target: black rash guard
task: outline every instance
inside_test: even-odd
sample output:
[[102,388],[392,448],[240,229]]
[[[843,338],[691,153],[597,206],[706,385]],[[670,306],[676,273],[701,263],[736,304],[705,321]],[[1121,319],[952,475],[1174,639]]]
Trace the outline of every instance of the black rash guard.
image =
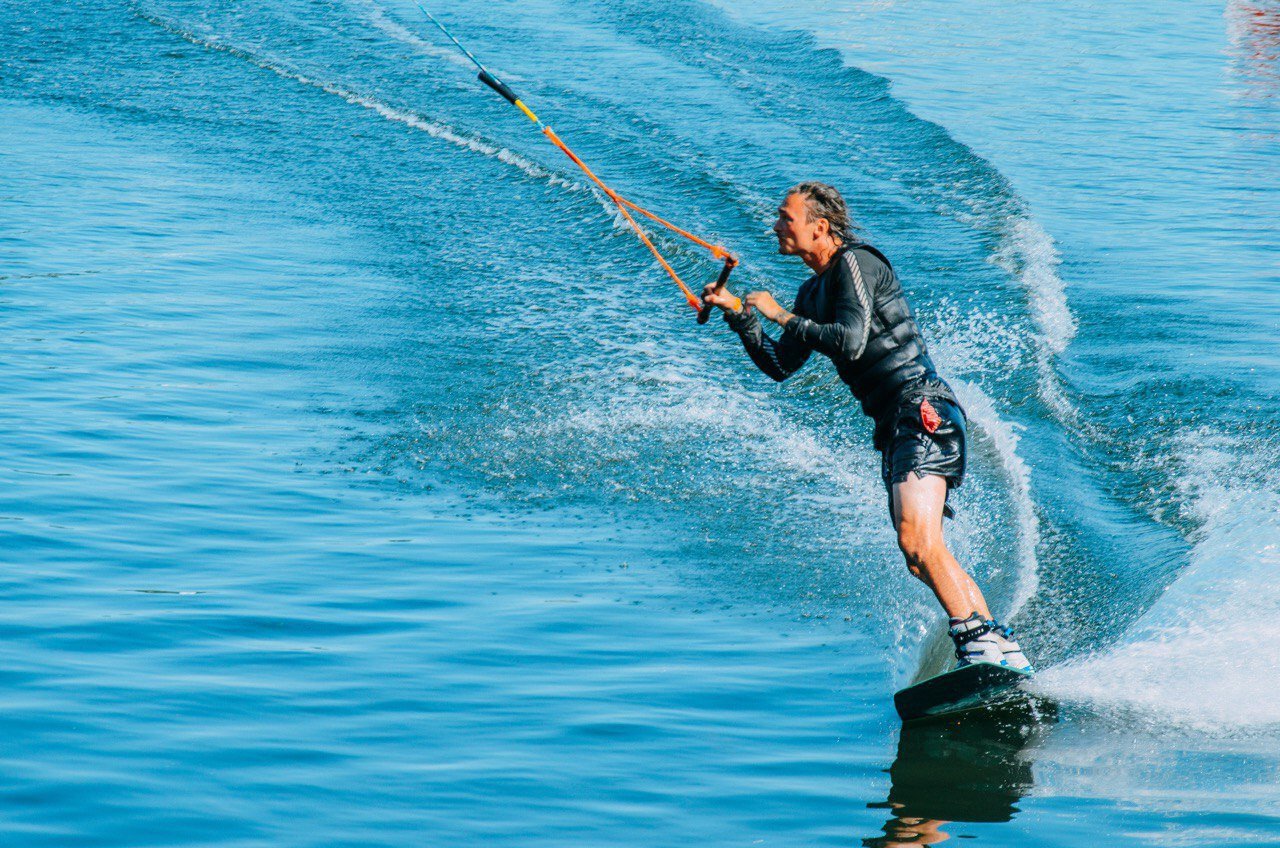
[[897,278],[887,259],[875,248],[861,241],[840,247],[828,269],[807,279],[798,290],[791,319],[777,340],[764,333],[755,311],[725,312],[725,320],[738,332],[750,357],[763,372],[780,382],[800,368],[815,350],[831,358],[841,379],[850,387],[866,414],[876,420],[876,447],[883,449],[888,422],[905,396],[918,395],[956,401],[949,387],[938,377]]

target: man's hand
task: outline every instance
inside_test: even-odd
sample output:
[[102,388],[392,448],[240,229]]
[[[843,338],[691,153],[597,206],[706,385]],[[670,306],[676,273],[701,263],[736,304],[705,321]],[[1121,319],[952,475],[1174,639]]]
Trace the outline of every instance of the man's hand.
[[712,283],[706,286],[702,293],[702,299],[704,303],[708,303],[730,312],[739,312],[743,307],[742,301],[724,288],[717,289],[716,284]]
[[763,291],[756,291],[748,294],[745,299],[747,305],[756,309],[766,318],[780,325],[785,325],[793,316],[779,305],[770,293]]

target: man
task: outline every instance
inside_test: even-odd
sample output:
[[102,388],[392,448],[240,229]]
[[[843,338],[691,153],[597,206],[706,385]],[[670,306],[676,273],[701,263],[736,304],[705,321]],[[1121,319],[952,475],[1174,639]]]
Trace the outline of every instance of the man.
[[[784,310],[767,291],[751,292],[743,301],[710,285],[703,292],[704,300],[721,308],[755,364],[775,381],[784,380],[802,366],[814,350],[831,358],[838,373],[876,423],[874,442],[882,457],[882,477],[888,493],[891,516],[908,569],[931,589],[948,616],[959,665],[985,662],[1030,669],[1010,629],[995,622],[977,585],[950,553],[943,538],[943,515],[951,515],[946,496],[962,482],[965,460],[965,417],[950,387],[938,377],[892,267],[877,249],[855,238],[846,204],[836,188],[817,182],[804,182],[791,189],[780,208],[774,228],[780,254],[800,257],[815,273],[798,290],[793,311]],[[764,333],[756,313],[783,328],[777,340]]]

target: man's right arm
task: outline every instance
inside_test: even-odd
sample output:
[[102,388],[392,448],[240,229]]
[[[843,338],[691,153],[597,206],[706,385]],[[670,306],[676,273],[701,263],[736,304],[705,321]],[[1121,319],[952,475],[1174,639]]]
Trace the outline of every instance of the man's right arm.
[[783,381],[801,367],[809,357],[812,350],[785,328],[777,340],[765,333],[754,310],[744,306],[739,312],[724,310],[725,321],[738,333],[749,356],[759,369],[776,381]]

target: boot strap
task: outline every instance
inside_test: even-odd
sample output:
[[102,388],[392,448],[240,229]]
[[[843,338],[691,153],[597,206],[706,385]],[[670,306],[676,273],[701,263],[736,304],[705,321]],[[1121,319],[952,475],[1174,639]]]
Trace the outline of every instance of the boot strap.
[[951,635],[957,646],[964,645],[980,637],[992,632],[994,628],[989,623],[984,623],[979,626],[969,630],[959,633],[952,633]]

